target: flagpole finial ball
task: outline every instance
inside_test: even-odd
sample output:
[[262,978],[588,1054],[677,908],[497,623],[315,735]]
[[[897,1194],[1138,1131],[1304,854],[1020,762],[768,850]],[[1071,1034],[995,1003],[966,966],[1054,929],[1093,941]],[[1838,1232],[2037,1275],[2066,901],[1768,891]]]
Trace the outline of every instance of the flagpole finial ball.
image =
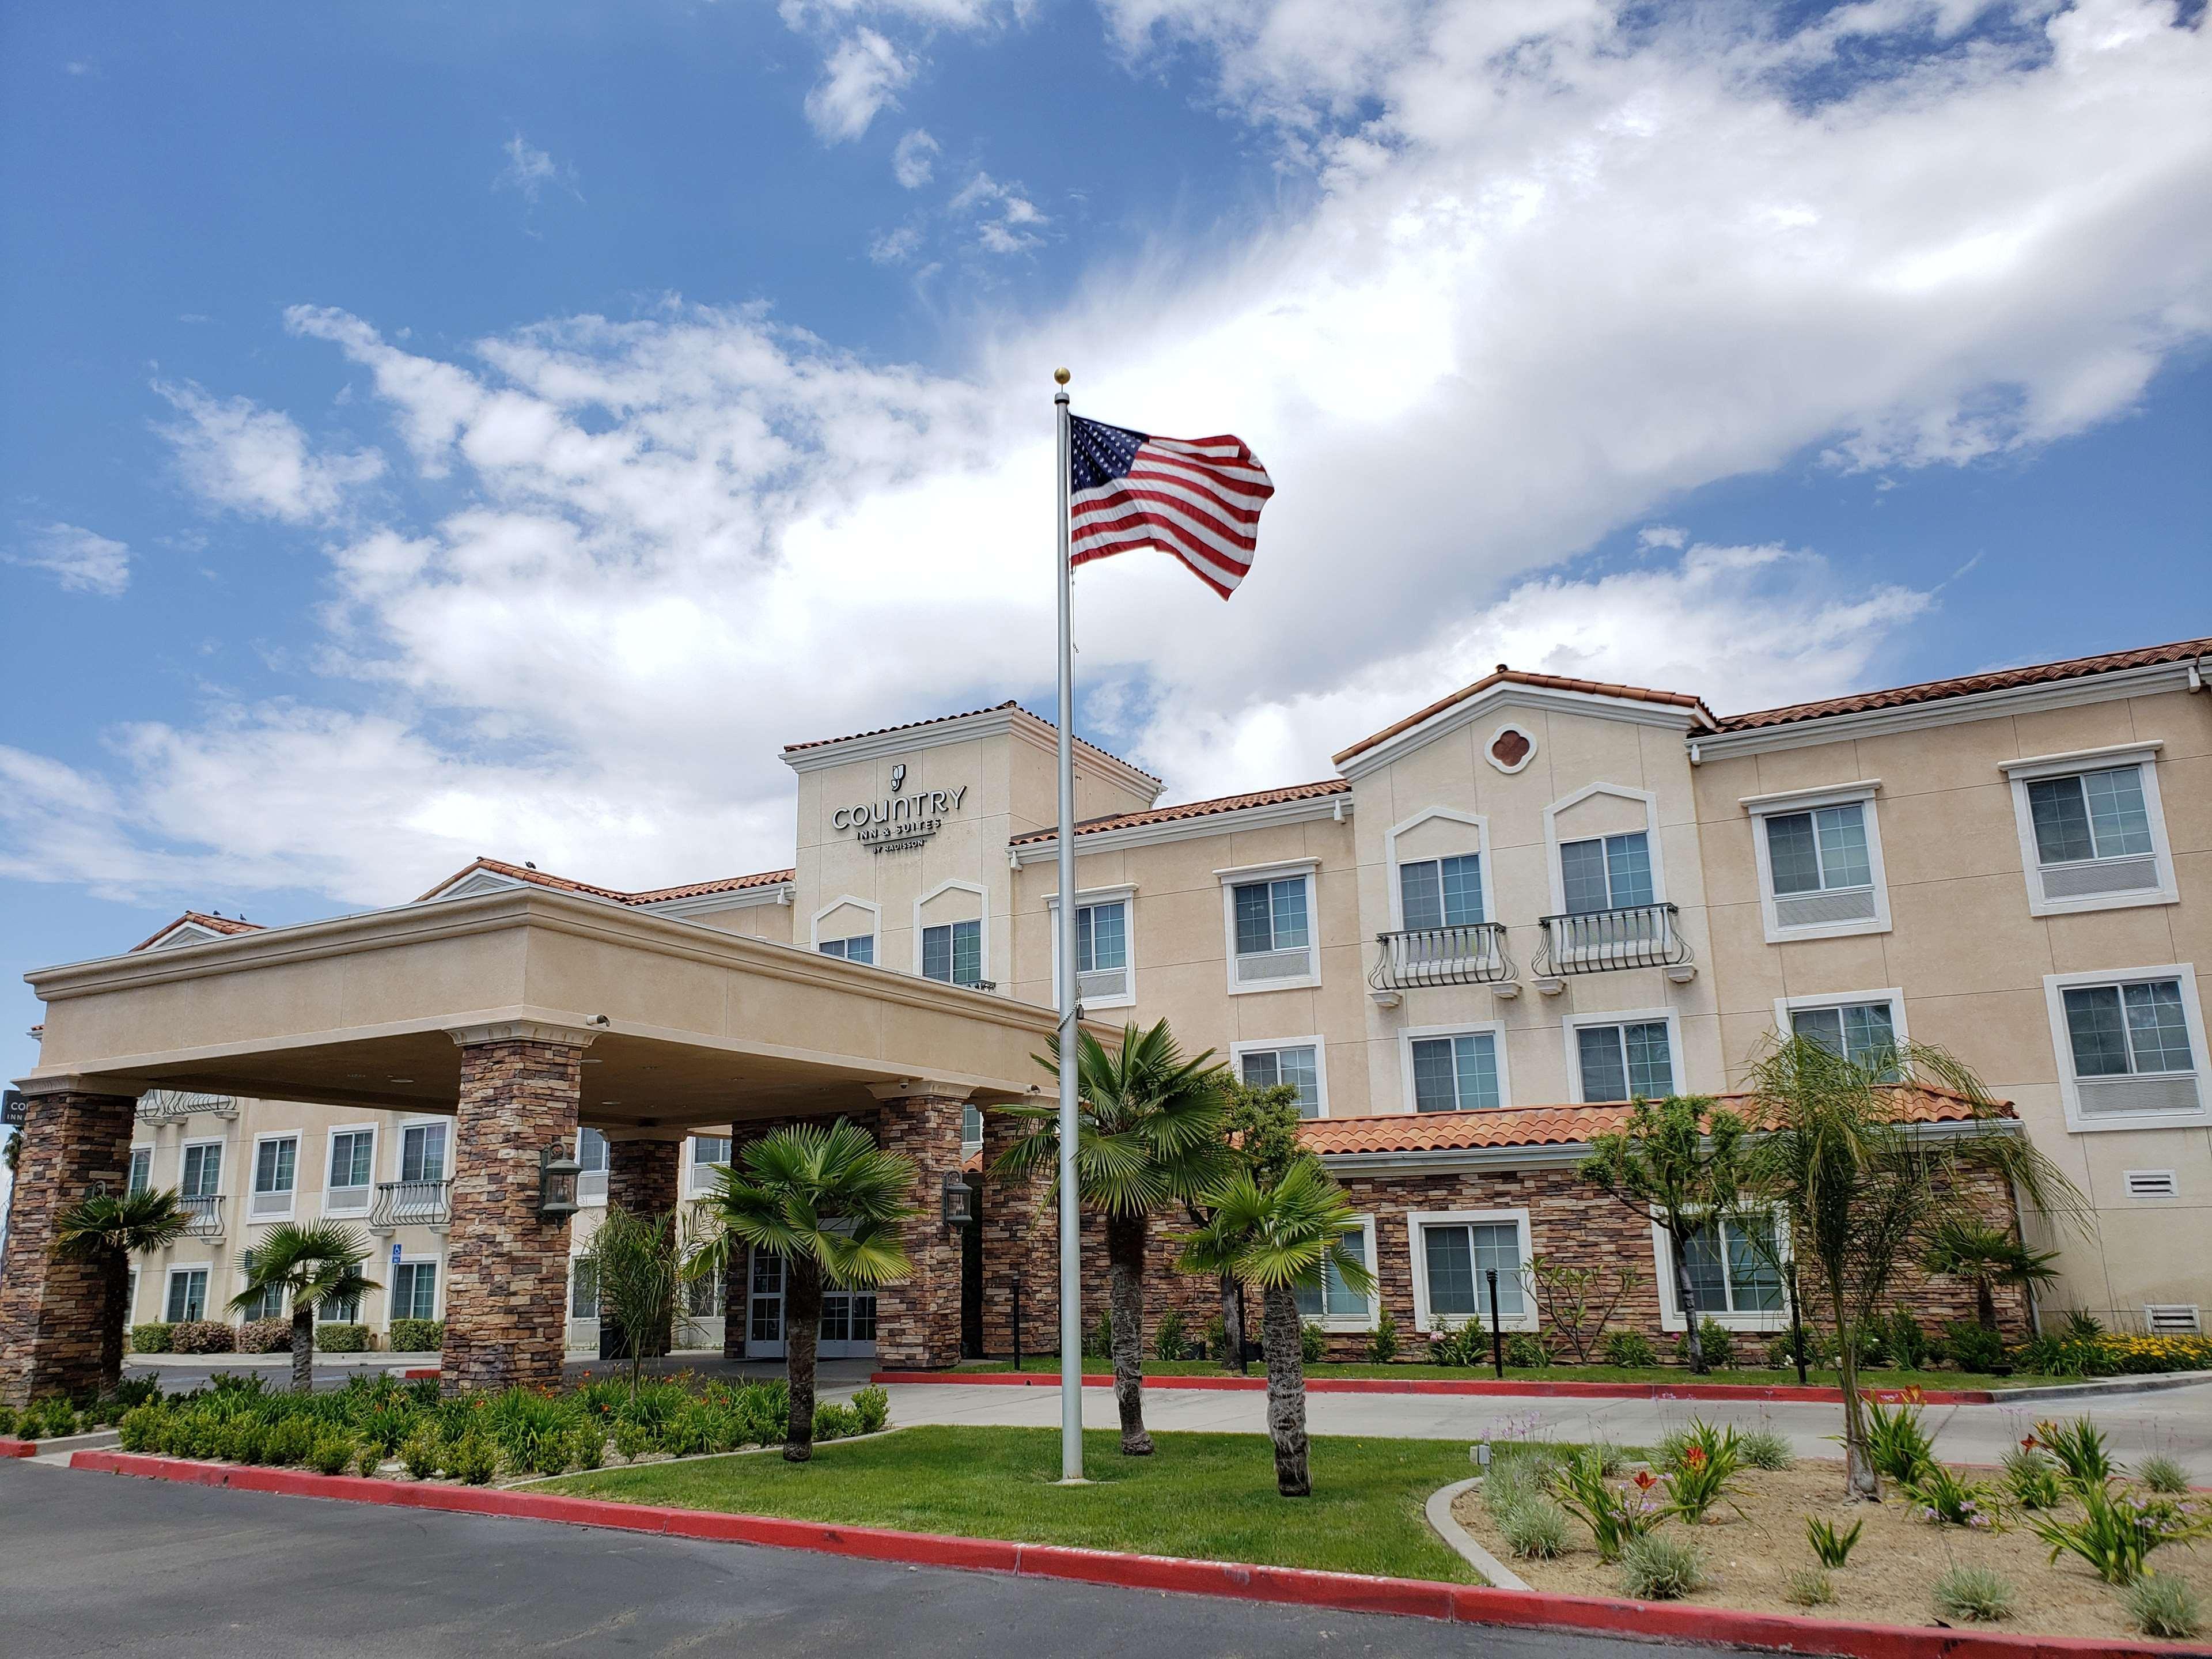
[[1070,371],[1065,368],[1060,368],[1054,370],[1053,378],[1056,383],[1063,386],[1068,384],[1072,377]]

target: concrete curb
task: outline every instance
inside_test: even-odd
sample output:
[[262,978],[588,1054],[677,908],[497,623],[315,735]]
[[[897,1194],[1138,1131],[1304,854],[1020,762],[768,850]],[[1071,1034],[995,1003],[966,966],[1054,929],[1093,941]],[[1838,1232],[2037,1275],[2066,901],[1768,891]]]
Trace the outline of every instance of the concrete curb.
[[1425,1519],[1440,1537],[1473,1565],[1494,1589],[1528,1592],[1533,1588],[1492,1555],[1457,1521],[1452,1510],[1455,1501],[1463,1493],[1481,1484],[1480,1476],[1450,1484],[1431,1495],[1425,1508]]
[[[1516,1380],[1309,1377],[1305,1385],[1309,1394],[1346,1394],[1774,1401],[1841,1403],[1841,1389],[1814,1386],[1710,1383],[1662,1384],[1547,1380]],[[1058,1373],[947,1371],[877,1371],[869,1379],[878,1384],[1059,1387]],[[1264,1377],[1148,1375],[1143,1385],[1149,1390],[1264,1391]],[[1997,1404],[2016,1396],[1993,1390],[1920,1390],[1918,1402],[1936,1406]],[[1906,1401],[1909,1390],[1870,1388],[1861,1394],[1887,1405]],[[1113,1385],[1111,1374],[1085,1374],[1083,1386],[1104,1389]],[[2035,1398],[2054,1397],[2049,1392],[2035,1391]]]
[[85,1433],[38,1441],[11,1437],[0,1437],[0,1458],[27,1458],[59,1454],[65,1455],[79,1450],[104,1449],[116,1445],[119,1438],[118,1431],[112,1428],[92,1431]]
[[657,1507],[507,1490],[313,1474],[295,1470],[206,1463],[116,1451],[87,1451],[73,1455],[70,1468],[217,1487],[582,1525],[946,1568],[1486,1626],[1568,1629],[1860,1659],[2092,1659],[2092,1656],[2212,1654],[2212,1649],[1846,1623],[1694,1607],[1573,1596],[1289,1568],[1167,1558]]

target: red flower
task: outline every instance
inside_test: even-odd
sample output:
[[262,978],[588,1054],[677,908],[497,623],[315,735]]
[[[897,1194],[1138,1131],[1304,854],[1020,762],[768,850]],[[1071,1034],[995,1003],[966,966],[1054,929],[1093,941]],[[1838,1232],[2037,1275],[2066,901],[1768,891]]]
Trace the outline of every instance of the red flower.
[[2032,1432],[2022,1438],[2020,1443],[2024,1450],[2033,1450],[2038,1448],[2040,1443]]
[[1701,1447],[1692,1445],[1686,1451],[1685,1461],[1692,1468],[1701,1468],[1706,1461],[1706,1455]]
[[1654,1477],[1647,1468],[1637,1472],[1634,1478],[1635,1483],[1640,1490],[1647,1491],[1656,1483]]

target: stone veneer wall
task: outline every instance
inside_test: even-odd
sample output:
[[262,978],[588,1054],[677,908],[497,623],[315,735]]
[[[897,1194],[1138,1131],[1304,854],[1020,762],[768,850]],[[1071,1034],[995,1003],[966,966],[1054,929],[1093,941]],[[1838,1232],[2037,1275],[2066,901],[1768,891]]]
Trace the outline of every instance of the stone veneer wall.
[[101,1269],[95,1261],[58,1259],[52,1255],[55,1218],[97,1182],[118,1194],[125,1188],[136,1103],[132,1097],[61,1091],[30,1097],[9,1215],[4,1280],[0,1280],[0,1404],[20,1408],[35,1397],[86,1392],[98,1384],[101,1328],[108,1293]]
[[913,1202],[921,1212],[902,1224],[902,1234],[914,1270],[906,1282],[883,1287],[877,1294],[877,1353],[884,1365],[931,1369],[954,1366],[961,1358],[962,1241],[958,1231],[944,1224],[941,1189],[946,1174],[958,1175],[963,1164],[961,1135],[965,1091],[945,1091],[880,1099],[876,1132],[879,1146],[912,1158],[919,1173]]
[[558,1385],[562,1380],[569,1259],[568,1218],[543,1221],[538,1215],[541,1153],[546,1146],[573,1146],[577,1132],[582,1046],[558,1041],[518,1036],[464,1046],[457,1116],[441,1387],[446,1390]]
[[983,1270],[982,1298],[983,1347],[988,1355],[1010,1356],[1013,1350],[1013,1276],[1022,1277],[1022,1346],[1025,1356],[1057,1349],[1057,1207],[1045,1201],[1051,1179],[1042,1172],[1025,1180],[1007,1180],[990,1173],[998,1158],[1026,1129],[1022,1121],[988,1108],[983,1113],[981,1224]]

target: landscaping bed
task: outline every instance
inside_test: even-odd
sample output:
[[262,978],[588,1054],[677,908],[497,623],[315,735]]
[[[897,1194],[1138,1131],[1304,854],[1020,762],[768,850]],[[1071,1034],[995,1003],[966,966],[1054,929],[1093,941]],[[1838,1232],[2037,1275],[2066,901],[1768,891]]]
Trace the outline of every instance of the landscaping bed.
[[[1627,1367],[1606,1364],[1517,1366],[1504,1367],[1505,1381],[1630,1384],[1662,1389],[1710,1385],[1765,1388],[1798,1386],[1796,1370],[1718,1368],[1702,1376],[1680,1366]],[[2001,1391],[2004,1389],[2076,1382],[2080,1377],[2017,1374],[2000,1376],[1978,1372],[1871,1370],[1858,1373],[1861,1389],[1885,1392]],[[1493,1368],[1446,1365],[1425,1362],[1386,1364],[1318,1362],[1304,1367],[1309,1381],[1352,1380],[1485,1382],[1495,1379]],[[1147,1377],[1227,1377],[1236,1376],[1214,1361],[1146,1361]],[[1016,1370],[1011,1361],[971,1361],[943,1376],[1012,1374]],[[1060,1362],[1055,1355],[1024,1358],[1021,1373],[1057,1376]],[[1832,1390],[1840,1386],[1837,1371],[1808,1367],[1808,1384]],[[1085,1375],[1110,1376],[1110,1364],[1103,1358],[1085,1358]],[[1255,1360],[1248,1373],[1252,1379],[1264,1380],[1264,1368]]]

